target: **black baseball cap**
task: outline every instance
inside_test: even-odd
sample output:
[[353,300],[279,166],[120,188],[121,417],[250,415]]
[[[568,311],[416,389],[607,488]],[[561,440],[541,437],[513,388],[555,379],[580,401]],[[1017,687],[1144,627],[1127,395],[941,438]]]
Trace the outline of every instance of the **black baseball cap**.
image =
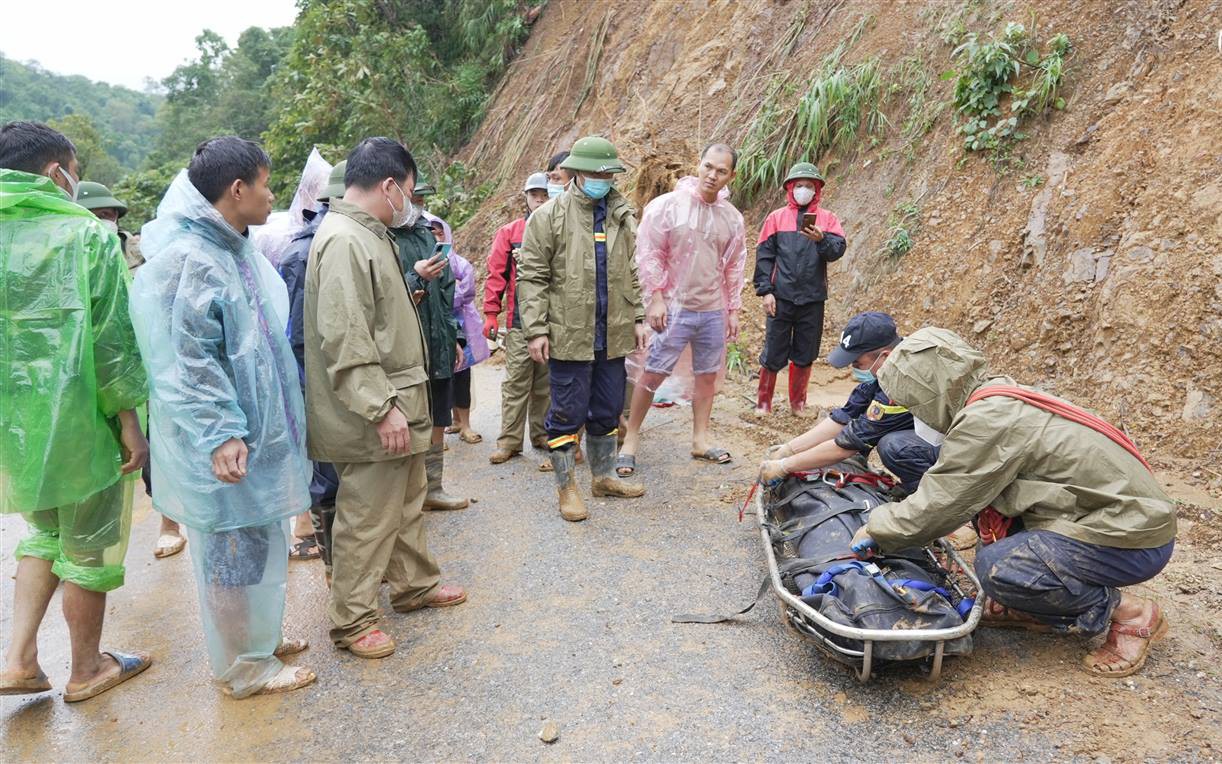
[[864,312],[853,317],[849,320],[842,333],[838,345],[828,356],[828,363],[836,368],[844,368],[852,363],[863,354],[882,348],[891,347],[900,340],[894,319],[888,314],[880,312]]

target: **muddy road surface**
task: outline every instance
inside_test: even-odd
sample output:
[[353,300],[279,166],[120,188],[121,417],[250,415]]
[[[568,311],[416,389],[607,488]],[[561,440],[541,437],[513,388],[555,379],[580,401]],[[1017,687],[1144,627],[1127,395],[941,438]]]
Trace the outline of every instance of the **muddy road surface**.
[[[980,629],[972,657],[948,660],[941,683],[931,686],[917,669],[889,672],[864,685],[783,626],[772,598],[730,625],[674,625],[669,617],[686,612],[734,612],[752,599],[764,572],[756,525],[736,519],[764,442],[812,423],[783,413],[762,424],[737,397],[719,400],[714,432],[736,458],[731,467],[698,463],[689,458],[690,408],[653,409],[637,464],[650,493],[643,500],[590,500],[586,472],[580,480],[592,517],[579,525],[560,520],[551,475],[536,471],[545,454],[534,451],[497,467],[488,464],[499,423],[499,367],[478,368],[474,421],[485,442],[470,446],[448,437],[447,488],[477,500],[467,511],[428,515],[430,542],[446,578],[469,588],[470,602],[457,608],[388,615],[382,625],[400,645],[391,658],[365,662],[329,646],[324,608],[327,595],[320,561],[291,562],[285,634],[311,640],[298,662],[318,672],[317,685],[291,694],[233,701],[211,686],[188,555],[153,560],[158,521],[146,496],[137,499],[126,585],[110,596],[103,647],[150,650],[156,662],[145,674],[100,697],[72,707],[61,702],[70,652],[57,594],[39,637],[43,665],[57,689],[42,695],[0,698],[4,760],[193,761],[388,760],[846,760],[1216,760],[1220,752],[1219,620],[1218,510],[1189,504],[1188,514],[1202,512],[1164,576],[1145,589],[1163,598],[1174,621],[1171,636],[1157,646],[1145,671],[1125,681],[1095,679],[1078,670],[1082,647],[1075,640]],[[12,550],[24,531],[19,517],[3,519],[3,643],[11,630]],[[547,720],[559,726],[559,740],[545,745],[537,735]],[[844,395],[829,379],[828,401]]]

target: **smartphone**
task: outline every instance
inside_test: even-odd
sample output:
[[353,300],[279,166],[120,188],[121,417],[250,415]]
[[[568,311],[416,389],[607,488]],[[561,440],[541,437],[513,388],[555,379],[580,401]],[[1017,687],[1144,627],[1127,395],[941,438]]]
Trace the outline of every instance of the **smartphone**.
[[435,248],[434,257],[440,256],[443,259],[448,259],[452,246],[450,243],[446,243],[438,242]]
[[802,229],[803,230],[813,225],[817,225],[817,214],[808,212],[803,214]]

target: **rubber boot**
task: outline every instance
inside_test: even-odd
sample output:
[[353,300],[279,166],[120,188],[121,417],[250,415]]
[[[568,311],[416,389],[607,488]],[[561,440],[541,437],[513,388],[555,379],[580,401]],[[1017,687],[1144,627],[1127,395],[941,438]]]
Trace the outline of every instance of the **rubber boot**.
[[455,497],[446,493],[442,486],[442,480],[444,464],[444,453],[442,444],[430,445],[426,458],[427,491],[423,506],[423,510],[457,510],[466,508],[469,503],[467,499]]
[[584,520],[588,517],[588,512],[578,491],[575,478],[577,446],[572,446],[549,452],[557,485],[560,514],[566,521],[577,522]]
[[803,411],[806,407],[807,390],[811,374],[811,366],[798,367],[791,363],[789,367],[789,398],[792,411],[796,413]]
[[759,383],[757,403],[755,413],[761,415],[771,413],[772,409],[772,400],[775,388],[777,377],[777,372],[772,371],[762,366],[759,375]]
[[617,439],[615,434],[597,436],[587,432],[586,440],[587,458],[592,474],[592,494],[596,497],[607,497],[636,498],[645,495],[644,485],[626,481],[616,474],[615,465],[617,450]]

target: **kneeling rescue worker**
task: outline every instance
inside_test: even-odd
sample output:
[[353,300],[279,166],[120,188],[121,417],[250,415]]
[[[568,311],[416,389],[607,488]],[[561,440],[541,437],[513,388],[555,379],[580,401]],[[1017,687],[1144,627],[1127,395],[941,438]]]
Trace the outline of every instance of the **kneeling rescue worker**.
[[1145,662],[1152,642],[1164,636],[1169,627],[1157,603],[1118,589],[1150,580],[1165,567],[1173,551],[1176,523],[1174,507],[1131,441],[1108,423],[1058,398],[1016,384],[1007,377],[987,377],[985,357],[949,330],[925,327],[898,345],[878,372],[880,384],[897,404],[907,407],[922,433],[927,426],[941,446],[938,461],[924,474],[915,493],[900,502],[881,505],[853,540],[854,551],[867,555],[876,550],[887,552],[928,544],[974,518],[983,544],[974,563],[988,601],[984,623],[1092,637],[1106,633],[1106,642],[1083,659],[1087,670],[1100,676],[1121,677],[1137,672]]

